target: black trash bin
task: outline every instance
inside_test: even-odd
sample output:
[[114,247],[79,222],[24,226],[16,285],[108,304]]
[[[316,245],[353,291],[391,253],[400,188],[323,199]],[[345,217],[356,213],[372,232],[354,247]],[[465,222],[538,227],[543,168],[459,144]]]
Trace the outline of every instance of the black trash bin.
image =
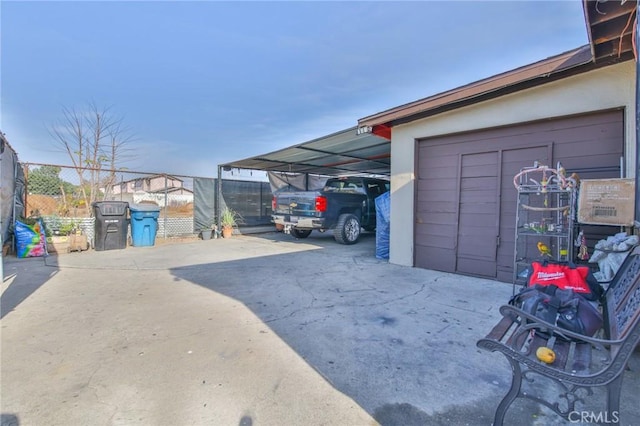
[[94,239],[94,250],[99,251],[126,248],[129,221],[127,217],[128,202],[116,201],[93,202],[95,218]]

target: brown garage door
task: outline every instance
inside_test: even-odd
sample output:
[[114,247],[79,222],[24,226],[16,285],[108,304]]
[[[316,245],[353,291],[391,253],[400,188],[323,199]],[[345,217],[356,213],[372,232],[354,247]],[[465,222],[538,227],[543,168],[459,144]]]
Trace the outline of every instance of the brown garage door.
[[533,165],[536,160],[544,164],[555,165],[558,159],[569,172],[577,172],[584,179],[620,177],[620,158],[623,154],[623,111],[617,110],[461,134],[426,139],[418,142],[416,155],[418,160],[416,195],[414,264],[418,267],[479,276],[510,282],[512,278],[516,192],[512,183],[513,177],[521,168]]

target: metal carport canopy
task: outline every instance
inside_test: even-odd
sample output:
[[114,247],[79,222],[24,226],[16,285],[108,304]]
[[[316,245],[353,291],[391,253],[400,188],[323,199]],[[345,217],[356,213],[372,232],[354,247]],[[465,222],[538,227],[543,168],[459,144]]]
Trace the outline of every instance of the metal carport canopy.
[[219,168],[227,169],[234,168],[243,169],[311,174],[329,176],[363,174],[390,175],[390,140],[372,133],[358,133],[357,127],[354,127],[306,142],[269,153],[220,165]]

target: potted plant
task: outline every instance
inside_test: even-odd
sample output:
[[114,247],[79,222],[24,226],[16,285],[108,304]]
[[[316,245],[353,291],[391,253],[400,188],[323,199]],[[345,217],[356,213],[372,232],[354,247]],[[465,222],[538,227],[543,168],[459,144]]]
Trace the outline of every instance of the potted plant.
[[233,229],[240,223],[242,219],[239,213],[228,207],[225,207],[221,214],[220,221],[222,233],[223,238],[230,238],[233,232]]
[[211,239],[213,231],[213,227],[206,227],[201,229],[200,233],[202,240],[207,240]]
[[208,240],[215,237],[217,233],[217,226],[215,222],[215,219],[212,219],[208,221],[207,220],[206,224],[199,228],[199,235],[202,240]]
[[[79,251],[88,249],[88,239],[80,227],[80,220],[68,220],[57,217],[53,217],[49,225],[45,227],[47,235],[47,249],[53,252],[60,253],[74,251]],[[51,227],[52,231],[48,228]]]

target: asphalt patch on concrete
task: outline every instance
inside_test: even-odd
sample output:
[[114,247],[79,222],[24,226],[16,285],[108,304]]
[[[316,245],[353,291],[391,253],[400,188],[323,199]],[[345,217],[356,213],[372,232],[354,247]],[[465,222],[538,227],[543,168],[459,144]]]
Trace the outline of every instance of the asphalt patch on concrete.
[[431,415],[408,403],[385,404],[374,411],[373,416],[382,426],[421,426],[428,425],[433,426],[470,425],[491,424],[493,417],[493,409],[491,404],[494,400],[485,400],[471,406],[453,406],[449,410]]

